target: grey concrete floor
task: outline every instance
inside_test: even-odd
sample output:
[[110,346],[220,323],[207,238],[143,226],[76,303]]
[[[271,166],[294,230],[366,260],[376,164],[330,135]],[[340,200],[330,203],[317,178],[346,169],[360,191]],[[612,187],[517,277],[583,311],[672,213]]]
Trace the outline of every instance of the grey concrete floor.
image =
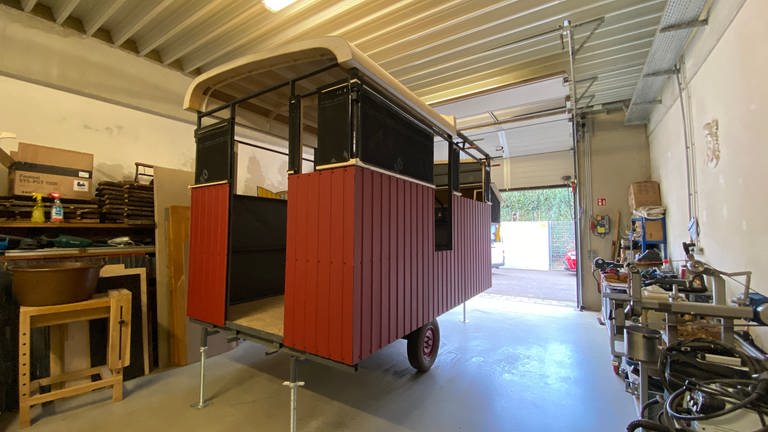
[[[311,362],[300,362],[299,376],[307,385],[299,391],[298,431],[621,431],[636,416],[631,396],[624,394],[622,381],[612,373],[605,329],[597,325],[594,312],[577,312],[573,308],[515,302],[504,296],[483,294],[467,302],[469,323],[461,323],[461,306],[439,317],[442,336],[439,356],[431,372],[416,375],[407,362],[404,340],[391,344],[362,363],[357,373]],[[281,385],[288,375],[289,357],[284,353],[266,356],[262,346],[245,342],[231,352],[209,359],[207,382],[211,405],[201,411],[189,407],[197,398],[199,365],[170,370],[127,382],[124,401],[111,404],[108,390],[60,401],[46,407],[33,409],[32,431],[207,431],[288,431],[289,390]],[[16,413],[0,414],[0,430],[17,430]]]
[[505,268],[494,268],[492,286],[487,293],[513,297],[517,300],[543,303],[556,304],[567,306],[576,306],[576,273],[561,270],[551,271],[529,270]]

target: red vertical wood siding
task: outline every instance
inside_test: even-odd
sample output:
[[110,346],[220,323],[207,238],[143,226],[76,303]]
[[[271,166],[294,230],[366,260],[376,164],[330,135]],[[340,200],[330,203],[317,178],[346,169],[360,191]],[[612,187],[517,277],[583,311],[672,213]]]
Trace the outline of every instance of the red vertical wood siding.
[[348,364],[356,364],[374,352],[482,291],[490,287],[490,205],[453,195],[453,250],[435,252],[434,211],[434,189],[362,167],[345,167],[289,177],[288,232],[286,275],[284,343],[288,346]]
[[216,185],[196,187],[191,190],[189,269],[187,315],[197,320],[220,326],[224,326],[226,310],[226,300],[229,206],[229,184],[220,184]]

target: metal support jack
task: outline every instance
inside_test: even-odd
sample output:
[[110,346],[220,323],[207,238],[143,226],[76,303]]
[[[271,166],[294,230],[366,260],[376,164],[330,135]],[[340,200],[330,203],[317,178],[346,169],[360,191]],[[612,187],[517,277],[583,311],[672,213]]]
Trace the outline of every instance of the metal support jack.
[[193,403],[190,407],[201,409],[210,404],[210,402],[205,400],[205,368],[206,354],[208,347],[208,343],[207,342],[209,334],[212,335],[219,332],[215,330],[210,330],[206,327],[201,327],[200,354],[201,355],[200,362],[200,376],[199,399],[197,403]]
[[297,381],[297,356],[290,356],[290,381],[283,382],[283,385],[290,388],[290,432],[296,432],[297,428],[297,399],[298,387],[304,386],[305,382],[301,381]]

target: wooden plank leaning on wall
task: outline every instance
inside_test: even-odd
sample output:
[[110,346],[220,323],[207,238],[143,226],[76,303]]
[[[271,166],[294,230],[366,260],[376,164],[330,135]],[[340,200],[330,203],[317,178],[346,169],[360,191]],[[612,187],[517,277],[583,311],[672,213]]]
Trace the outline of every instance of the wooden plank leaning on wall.
[[168,279],[170,291],[170,365],[182,366],[187,364],[187,327],[186,306],[187,302],[186,258],[188,252],[190,217],[190,208],[186,206],[170,206],[168,210],[167,226],[168,240]]

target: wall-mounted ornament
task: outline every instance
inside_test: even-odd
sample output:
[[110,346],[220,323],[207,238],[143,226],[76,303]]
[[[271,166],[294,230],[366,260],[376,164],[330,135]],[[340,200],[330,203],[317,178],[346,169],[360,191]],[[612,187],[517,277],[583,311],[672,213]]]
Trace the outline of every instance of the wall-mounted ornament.
[[717,118],[703,125],[706,143],[706,162],[709,167],[714,168],[718,165],[720,158],[719,127]]

